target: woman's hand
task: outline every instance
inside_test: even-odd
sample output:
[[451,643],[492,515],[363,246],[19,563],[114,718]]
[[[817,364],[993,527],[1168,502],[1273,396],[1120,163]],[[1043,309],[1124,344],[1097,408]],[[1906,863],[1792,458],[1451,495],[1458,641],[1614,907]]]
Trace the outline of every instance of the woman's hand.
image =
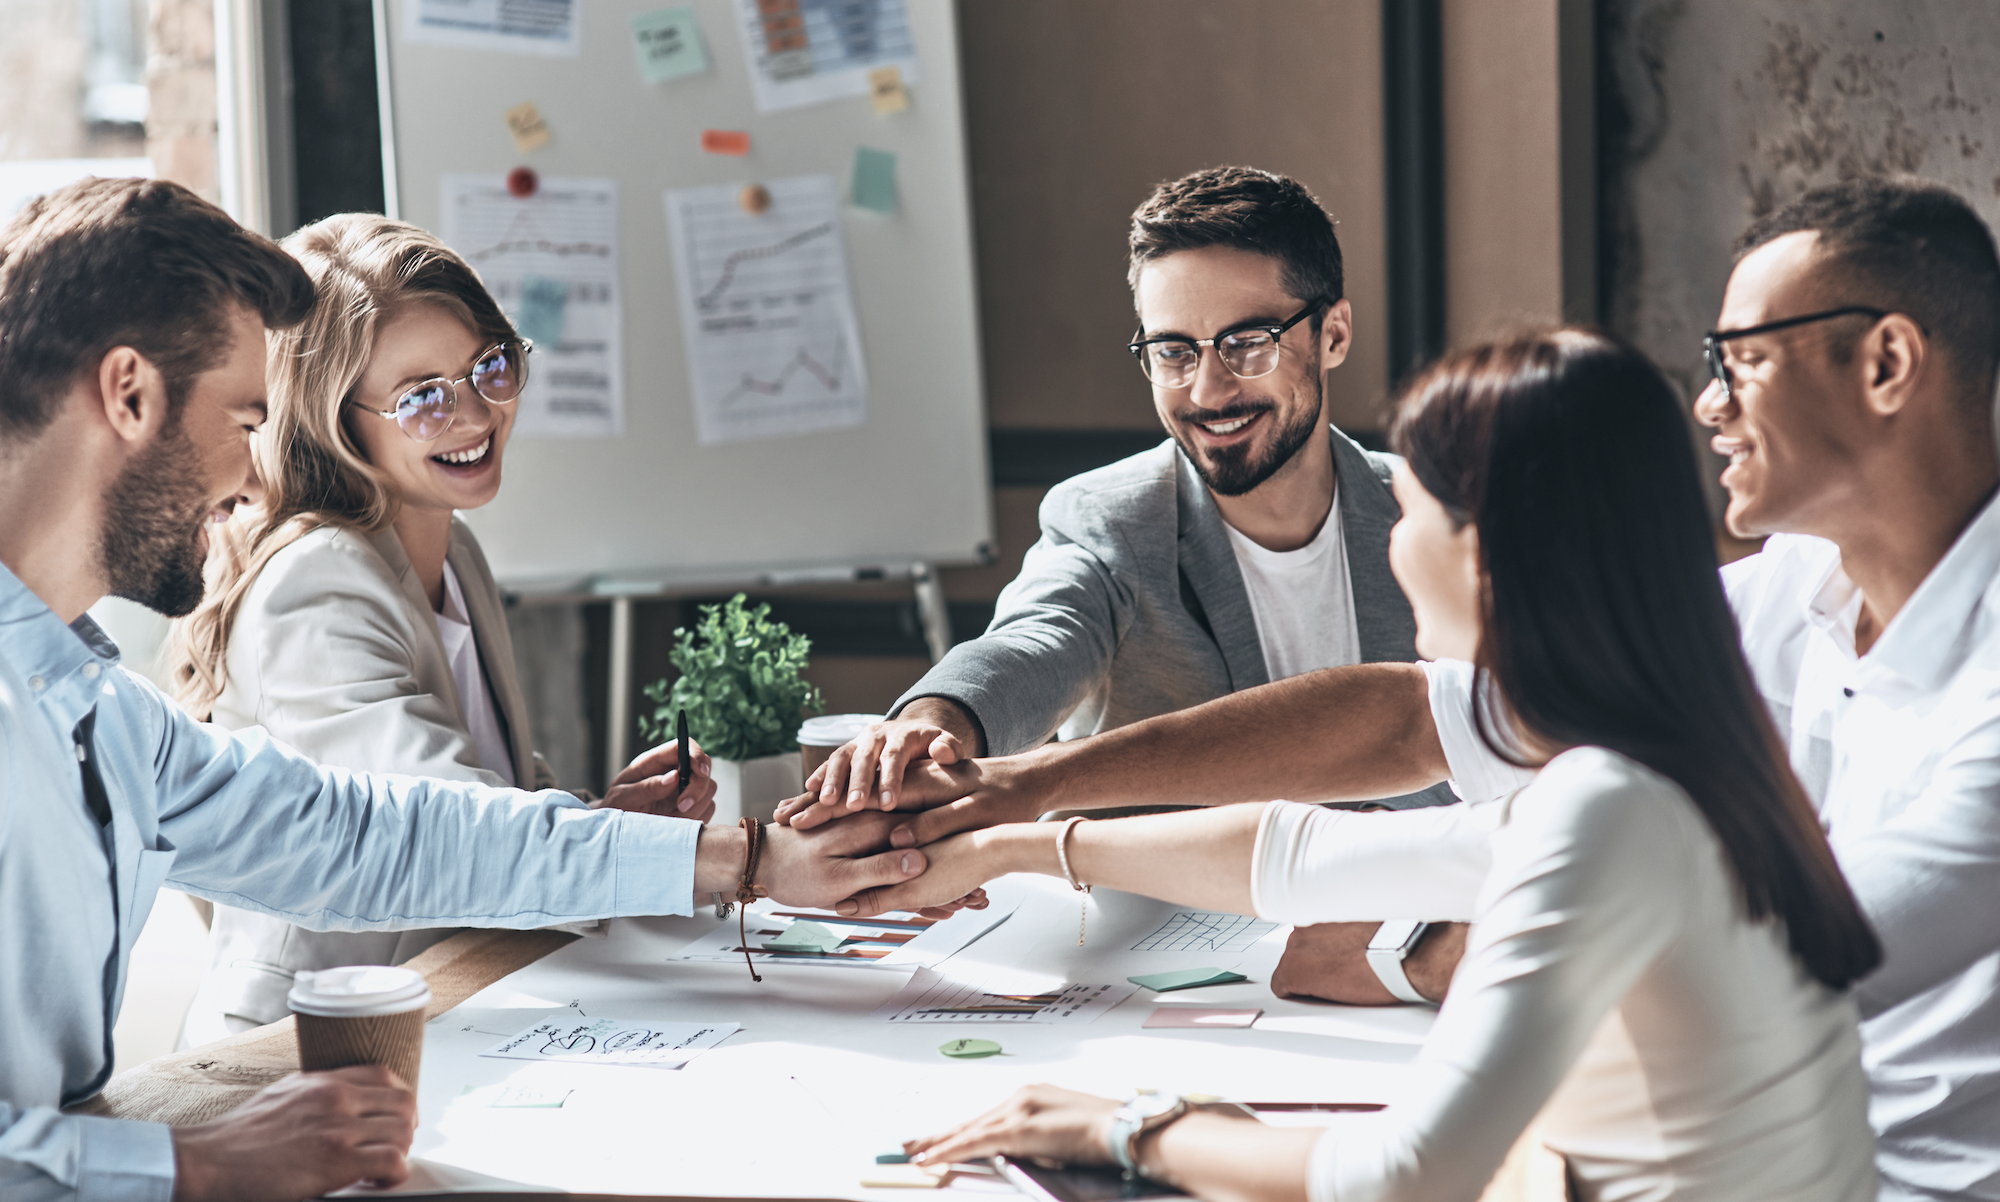
[[[714,814],[716,791],[711,758],[691,739],[689,743],[692,765],[679,765],[677,743],[669,741],[640,754],[617,776],[603,798],[591,803],[593,808],[611,808],[705,822]],[[675,799],[675,791],[684,769],[689,772],[686,788]]]
[[977,831],[955,836],[922,848],[928,865],[923,875],[901,883],[867,890],[837,903],[835,911],[844,916],[874,916],[894,910],[914,911],[940,917],[963,907],[982,908],[985,903],[981,884],[1012,871],[993,831]]
[[1107,1143],[1112,1120],[1119,1102],[1042,1084],[1021,1088],[1004,1104],[947,1133],[905,1142],[904,1149],[915,1164],[963,1163],[997,1154],[1047,1159],[1070,1164],[1113,1164]]

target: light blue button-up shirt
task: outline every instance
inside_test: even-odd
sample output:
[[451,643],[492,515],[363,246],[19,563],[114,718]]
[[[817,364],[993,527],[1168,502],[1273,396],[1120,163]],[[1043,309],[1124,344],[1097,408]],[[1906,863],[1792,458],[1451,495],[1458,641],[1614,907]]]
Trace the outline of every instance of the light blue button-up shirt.
[[[476,926],[525,928],[620,915],[690,913],[698,823],[586,808],[575,797],[321,768],[255,728],[235,733],[191,720],[147,681],[119,667],[117,648],[87,616],[68,627],[6,568],[0,565],[0,1196],[11,1202],[84,1198],[168,1202],[175,1173],[169,1129],[162,1125],[60,1113],[101,1089],[112,1068],[111,1038],[131,949],[162,885],[320,930]],[[102,824],[86,791],[86,757],[103,783]]]

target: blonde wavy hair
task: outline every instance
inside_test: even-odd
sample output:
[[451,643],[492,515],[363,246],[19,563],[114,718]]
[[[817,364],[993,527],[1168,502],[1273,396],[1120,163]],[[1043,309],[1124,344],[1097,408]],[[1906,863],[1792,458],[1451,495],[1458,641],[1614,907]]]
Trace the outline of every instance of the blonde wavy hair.
[[264,489],[264,502],[215,530],[204,599],[193,612],[174,624],[169,661],[170,680],[179,703],[204,720],[226,684],[225,654],[234,620],[259,573],[277,552],[312,530],[333,524],[373,534],[393,522],[400,504],[385,474],[369,462],[348,424],[349,403],[371,357],[381,323],[413,304],[433,304],[454,314],[483,339],[495,342],[516,338],[515,329],[469,265],[433,235],[418,227],[371,213],[335,215],[298,230],[280,244],[304,266],[317,290],[313,310],[300,325],[267,334],[268,417],[253,445],[253,458]]

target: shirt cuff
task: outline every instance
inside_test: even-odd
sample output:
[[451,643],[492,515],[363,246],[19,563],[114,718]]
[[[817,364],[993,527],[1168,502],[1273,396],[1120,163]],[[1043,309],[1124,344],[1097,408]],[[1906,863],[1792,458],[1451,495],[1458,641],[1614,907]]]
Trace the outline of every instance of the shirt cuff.
[[171,1202],[176,1168],[171,1128],[163,1124],[89,1116],[68,1116],[65,1121],[77,1124],[80,1150],[76,1193],[79,1198],[107,1202]]
[[[1473,693],[1476,677],[1474,666],[1464,661],[1442,660],[1419,662],[1427,677],[1429,702],[1435,726],[1452,776],[1451,788],[1462,800],[1487,801],[1513,792],[1534,781],[1536,769],[1514,766],[1494,753],[1480,736],[1473,719]],[[1499,724],[1505,721],[1493,705],[1484,706],[1488,721]]]
[[620,817],[616,859],[615,913],[619,916],[688,915],[692,913],[697,843],[705,824],[687,819],[624,812]]

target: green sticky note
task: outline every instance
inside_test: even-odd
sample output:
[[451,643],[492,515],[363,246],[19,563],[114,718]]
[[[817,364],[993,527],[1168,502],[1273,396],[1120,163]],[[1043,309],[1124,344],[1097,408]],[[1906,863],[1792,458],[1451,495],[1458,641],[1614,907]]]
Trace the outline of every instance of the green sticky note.
[[829,953],[835,951],[845,939],[845,934],[808,920],[798,920],[775,939],[763,943],[764,950],[771,951]]
[[896,154],[863,146],[856,149],[851,198],[856,207],[886,214],[895,213],[897,205],[896,168]]
[[1210,985],[1233,983],[1246,980],[1244,975],[1227,970],[1215,968],[1195,968],[1126,978],[1129,982],[1154,991],[1163,992]]
[[880,1154],[875,1157],[875,1164],[908,1164],[911,1158],[905,1153],[889,1153],[887,1154]]
[[521,284],[521,299],[515,317],[515,323],[521,334],[545,349],[554,349],[560,341],[566,325],[566,309],[571,289],[566,282],[533,274],[523,277]]
[[994,1041],[970,1038],[963,1038],[950,1041],[940,1046],[938,1051],[947,1056],[957,1058],[980,1058],[999,1054],[1002,1050],[1001,1045]]
[[691,6],[680,6],[636,15],[632,19],[633,38],[643,79],[649,83],[666,81],[705,71],[709,64],[696,16]]

